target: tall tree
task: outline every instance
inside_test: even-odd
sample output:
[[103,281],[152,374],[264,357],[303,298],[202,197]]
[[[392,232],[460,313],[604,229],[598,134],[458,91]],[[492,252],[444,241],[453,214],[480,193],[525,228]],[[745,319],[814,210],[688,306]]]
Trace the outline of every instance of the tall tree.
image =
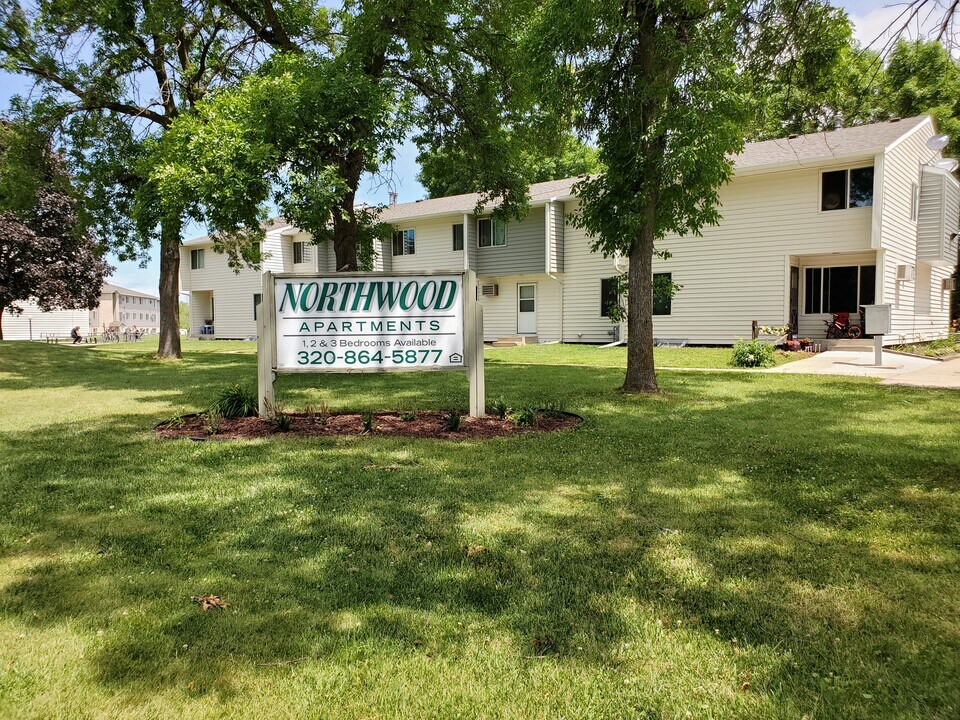
[[628,392],[656,392],[658,388],[653,360],[653,258],[660,253],[656,246],[667,234],[694,235],[720,219],[718,190],[732,175],[734,155],[740,150],[751,119],[746,67],[762,66],[754,72],[772,76],[771,67],[803,51],[802,43],[793,42],[798,27],[815,27],[816,15],[810,12],[827,4],[816,0],[626,0],[617,4],[598,0],[546,0],[528,32],[533,74],[544,80],[545,96],[557,113],[568,116],[571,108],[584,108],[577,125],[585,137],[596,137],[605,173],[579,182],[580,210],[572,221],[593,236],[593,249],[609,256],[622,255],[629,259],[627,311],[628,345],[626,377],[622,389]]
[[169,206],[149,217],[143,212],[136,222],[129,222],[133,194],[152,172],[142,146],[144,139],[164,133],[179,115],[190,111],[211,89],[233,81],[258,59],[259,37],[218,4],[192,0],[140,0],[123,4],[102,0],[39,0],[25,7],[15,0],[2,0],[0,7],[0,61],[6,69],[33,77],[43,98],[34,110],[45,122],[60,123],[77,164],[78,179],[86,183],[87,218],[100,222],[100,235],[120,250],[121,256],[145,257],[150,244],[160,244],[160,328],[159,357],[180,357],[178,314],[179,246],[184,212]]
[[[583,174],[595,174],[602,170],[595,148],[579,139],[574,133],[568,131],[554,138],[543,138],[540,146],[523,134],[516,140],[517,146],[516,154],[520,159],[525,179],[529,184],[572,177]],[[474,179],[477,173],[478,163],[453,147],[426,147],[417,157],[420,168],[418,179],[432,198],[477,192],[482,189],[478,180]]]
[[44,137],[31,127],[3,122],[0,126],[0,341],[3,337],[2,321],[5,311],[20,312],[19,302],[31,299],[43,310],[93,308],[98,301],[104,278],[113,271],[102,257],[102,250],[86,231],[76,212],[76,205],[64,159],[54,152]]
[[[373,239],[386,231],[377,224],[375,212],[355,202],[361,177],[387,168],[401,139],[412,134],[423,146],[452,147],[483,169],[475,183],[489,201],[497,198],[499,214],[519,216],[526,211],[526,181],[521,159],[508,139],[511,125],[523,125],[525,133],[537,133],[537,127],[522,123],[529,98],[514,81],[514,49],[520,21],[531,4],[528,0],[439,0],[430,3],[390,0],[349,0],[328,15],[328,33],[319,42],[309,26],[298,26],[270,16],[268,6],[242,5],[231,0],[225,2],[274,52],[268,63],[239,86],[210,97],[196,116],[177,119],[174,131],[151,147],[154,173],[143,195],[145,207],[185,206],[194,217],[205,220],[234,264],[244,261],[252,240],[262,235],[263,204],[270,199],[287,219],[313,234],[315,241],[332,240],[339,269],[357,269],[370,261]],[[498,162],[479,162],[480,158],[496,157]]]

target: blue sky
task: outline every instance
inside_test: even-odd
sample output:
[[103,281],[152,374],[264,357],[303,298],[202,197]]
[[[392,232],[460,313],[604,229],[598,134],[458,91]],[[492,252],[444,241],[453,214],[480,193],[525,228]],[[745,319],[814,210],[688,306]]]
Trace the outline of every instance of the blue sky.
[[[412,201],[424,197],[426,193],[416,179],[418,171],[415,146],[408,142],[398,149],[397,158],[389,174],[391,186],[369,180],[364,183],[359,194],[359,200],[372,203],[386,203],[387,193],[392,189],[397,191],[400,202]],[[857,38],[862,42],[872,43],[902,11],[903,7],[873,0],[848,0],[837,4],[847,9],[855,25]],[[156,248],[153,248],[147,266],[143,268],[132,262],[121,263],[114,258],[110,261],[117,267],[110,282],[141,291],[156,294],[159,274]],[[23,78],[0,71],[0,112],[7,111],[12,96],[29,94],[31,83]],[[203,228],[194,226],[185,229],[185,237],[203,233]],[[924,29],[935,20],[922,18],[915,24]]]

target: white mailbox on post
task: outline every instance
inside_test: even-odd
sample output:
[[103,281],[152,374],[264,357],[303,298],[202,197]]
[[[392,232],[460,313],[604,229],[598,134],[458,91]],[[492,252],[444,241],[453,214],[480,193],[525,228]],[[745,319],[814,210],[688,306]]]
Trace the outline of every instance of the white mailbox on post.
[[862,305],[864,313],[864,331],[874,337],[875,366],[882,366],[882,336],[891,332],[891,305],[887,304]]
[[865,316],[865,332],[873,336],[888,334],[891,332],[891,305],[887,304],[877,304],[873,305],[863,305]]

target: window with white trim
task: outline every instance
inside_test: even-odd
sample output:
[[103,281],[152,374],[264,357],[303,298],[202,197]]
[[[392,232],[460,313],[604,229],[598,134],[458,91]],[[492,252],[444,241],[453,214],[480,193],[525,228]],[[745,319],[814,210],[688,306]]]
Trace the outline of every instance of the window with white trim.
[[464,223],[458,223],[452,225],[452,247],[453,251],[462,251],[464,248]]
[[832,267],[805,267],[804,314],[848,312],[857,314],[861,305],[873,304],[875,297],[876,265],[853,265]]
[[190,251],[191,263],[191,270],[198,270],[204,268],[204,249],[194,249]]
[[918,217],[920,190],[919,185],[914,181],[911,188],[911,196],[910,217],[911,221],[917,221]]
[[506,246],[506,225],[501,219],[487,217],[478,220],[478,248]]
[[392,256],[415,255],[415,233],[414,229],[394,231],[392,238]]
[[293,244],[293,260],[294,264],[301,264],[310,261],[309,243],[305,241],[295,241]]
[[873,200],[874,168],[871,166],[858,168],[824,172],[821,176],[821,211],[829,211],[872,206]]

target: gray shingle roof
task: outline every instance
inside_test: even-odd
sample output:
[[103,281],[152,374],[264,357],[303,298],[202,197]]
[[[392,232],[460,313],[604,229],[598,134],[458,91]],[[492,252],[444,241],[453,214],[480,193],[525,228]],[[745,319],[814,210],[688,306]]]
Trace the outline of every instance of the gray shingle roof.
[[[735,170],[751,170],[765,166],[777,166],[793,163],[799,165],[838,156],[867,155],[878,153],[926,120],[928,115],[894,121],[851,127],[788,138],[748,143],[735,160]],[[384,208],[379,218],[386,222],[395,222],[429,216],[457,213],[472,213],[480,197],[478,193],[473,193],[399,204]],[[530,202],[534,204],[548,200],[552,197],[569,197],[572,186],[581,178],[574,177],[565,179],[533,184],[529,188]]]
[[876,154],[927,120],[929,116],[920,116],[898,120],[851,127],[788,138],[748,143],[741,154],[736,157],[735,166],[737,170],[790,163],[802,164],[806,161],[816,161],[839,156],[843,157],[859,154]]

